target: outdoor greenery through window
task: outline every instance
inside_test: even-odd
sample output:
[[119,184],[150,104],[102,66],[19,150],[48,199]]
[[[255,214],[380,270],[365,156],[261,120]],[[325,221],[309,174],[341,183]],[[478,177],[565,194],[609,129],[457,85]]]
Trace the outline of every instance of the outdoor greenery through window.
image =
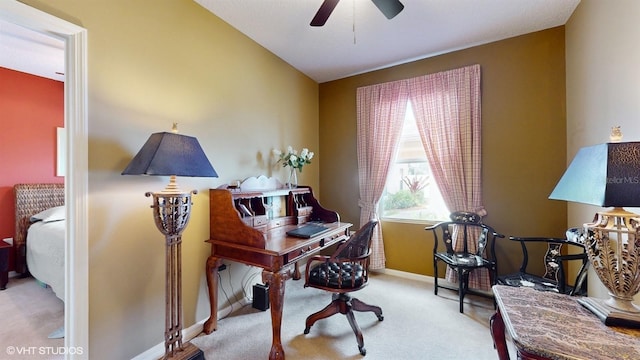
[[448,219],[449,212],[432,175],[418,131],[410,101],[407,108],[402,135],[394,161],[391,165],[384,192],[380,201],[381,217],[385,219],[429,221],[439,221]]

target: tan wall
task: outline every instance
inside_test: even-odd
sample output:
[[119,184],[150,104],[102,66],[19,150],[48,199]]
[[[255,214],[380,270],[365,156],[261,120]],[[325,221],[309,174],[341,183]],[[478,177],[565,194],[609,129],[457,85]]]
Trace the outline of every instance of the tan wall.
[[[479,63],[482,69],[483,175],[483,190],[484,204],[489,214],[484,220],[502,234],[529,236],[563,236],[566,226],[566,203],[548,200],[548,196],[565,169],[566,138],[565,127],[565,89],[564,26],[534,33],[386,69],[320,84],[320,151],[323,155],[321,166],[322,201],[326,207],[338,210],[344,220],[355,223],[359,222],[356,135],[356,87],[418,76]],[[382,222],[388,268],[428,275],[433,275],[431,252],[432,243],[422,225]],[[516,270],[521,258],[512,256],[520,251],[516,245],[505,242],[498,246],[500,274]]]
[[[571,161],[578,150],[582,147],[607,142],[611,127],[619,125],[622,129],[625,141],[640,141],[640,72],[637,67],[640,62],[640,49],[637,45],[638,41],[638,24],[640,20],[640,2],[632,0],[624,0],[609,2],[593,0],[582,0],[566,26],[567,100],[567,163]],[[568,206],[568,225],[575,226],[591,221],[595,212],[603,208],[575,203]],[[594,272],[589,272],[589,296],[608,298],[607,293]],[[639,208],[628,208],[627,210],[640,214]],[[640,305],[640,296],[636,296],[636,303]]]
[[[269,164],[270,151],[290,144],[297,148],[307,147],[318,154],[315,164],[306,167],[299,181],[318,189],[319,153],[318,126],[318,85],[314,82],[192,1],[158,0],[119,0],[101,1],[67,0],[48,1],[28,0],[24,3],[88,29],[89,152],[89,359],[129,359],[163,342],[165,306],[164,239],[154,224],[147,191],[159,191],[167,184],[168,178],[121,176],[121,172],[152,132],[169,131],[173,122],[178,122],[181,133],[196,136],[220,177],[216,179],[179,178],[178,182],[184,190],[197,189],[191,221],[183,236],[183,292],[185,328],[208,317],[204,265],[210,249],[204,242],[208,235],[208,189],[233,180],[264,174],[286,179],[286,173],[281,167],[271,168]],[[239,280],[246,270],[238,264],[222,275],[235,274]],[[221,296],[221,306],[227,303]]]

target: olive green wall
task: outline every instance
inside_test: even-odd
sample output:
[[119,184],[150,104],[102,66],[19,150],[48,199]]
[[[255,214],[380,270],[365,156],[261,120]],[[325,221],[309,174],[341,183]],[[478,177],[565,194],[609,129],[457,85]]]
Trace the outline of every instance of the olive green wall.
[[[564,26],[529,34],[360,75],[320,84],[320,151],[323,156],[320,165],[320,179],[323,205],[340,212],[343,220],[355,223],[359,222],[356,134],[356,87],[418,76],[480,63],[482,71],[482,130],[483,166],[482,175],[484,204],[488,212],[485,222],[495,227],[497,231],[507,235],[534,236],[563,236],[566,229],[566,203],[548,200],[548,196],[565,169],[566,144]],[[424,230],[424,225],[382,222],[388,268],[433,276],[431,253],[432,241]],[[505,241],[498,245],[499,273],[516,271],[520,261],[518,245]]]

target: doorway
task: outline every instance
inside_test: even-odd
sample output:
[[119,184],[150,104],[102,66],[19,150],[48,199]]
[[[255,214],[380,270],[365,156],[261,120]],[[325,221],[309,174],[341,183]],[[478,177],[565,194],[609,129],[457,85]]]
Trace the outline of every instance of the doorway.
[[87,90],[86,51],[87,33],[85,29],[73,24],[16,1],[1,1],[0,6],[0,19],[46,35],[58,38],[65,42],[65,87],[64,92],[65,124],[67,143],[66,149],[65,194],[67,218],[75,220],[68,222],[66,230],[65,259],[65,347],[70,348],[82,349],[82,354],[67,354],[66,358],[85,358],[88,354],[88,229],[87,221],[88,203],[88,166],[87,153],[88,143],[87,120]]

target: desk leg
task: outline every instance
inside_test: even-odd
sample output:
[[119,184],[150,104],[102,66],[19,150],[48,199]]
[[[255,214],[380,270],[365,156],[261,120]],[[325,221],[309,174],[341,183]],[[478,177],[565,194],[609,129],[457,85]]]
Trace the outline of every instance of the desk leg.
[[265,270],[262,274],[263,282],[269,284],[269,295],[272,326],[272,345],[268,360],[284,360],[285,356],[281,340],[281,327],[285,288],[285,282],[290,276],[289,270],[285,268],[275,273]]
[[218,268],[221,263],[221,259],[214,256],[209,256],[206,263],[206,276],[208,288],[208,292],[210,303],[210,316],[203,326],[203,331],[205,334],[209,334],[217,329],[217,316],[218,298],[217,294],[218,290]]
[[504,322],[499,309],[498,309],[495,314],[491,317],[490,322],[490,326],[492,337],[494,342],[494,346],[498,353],[498,360],[508,360],[510,359],[506,342],[505,333],[505,327]]

